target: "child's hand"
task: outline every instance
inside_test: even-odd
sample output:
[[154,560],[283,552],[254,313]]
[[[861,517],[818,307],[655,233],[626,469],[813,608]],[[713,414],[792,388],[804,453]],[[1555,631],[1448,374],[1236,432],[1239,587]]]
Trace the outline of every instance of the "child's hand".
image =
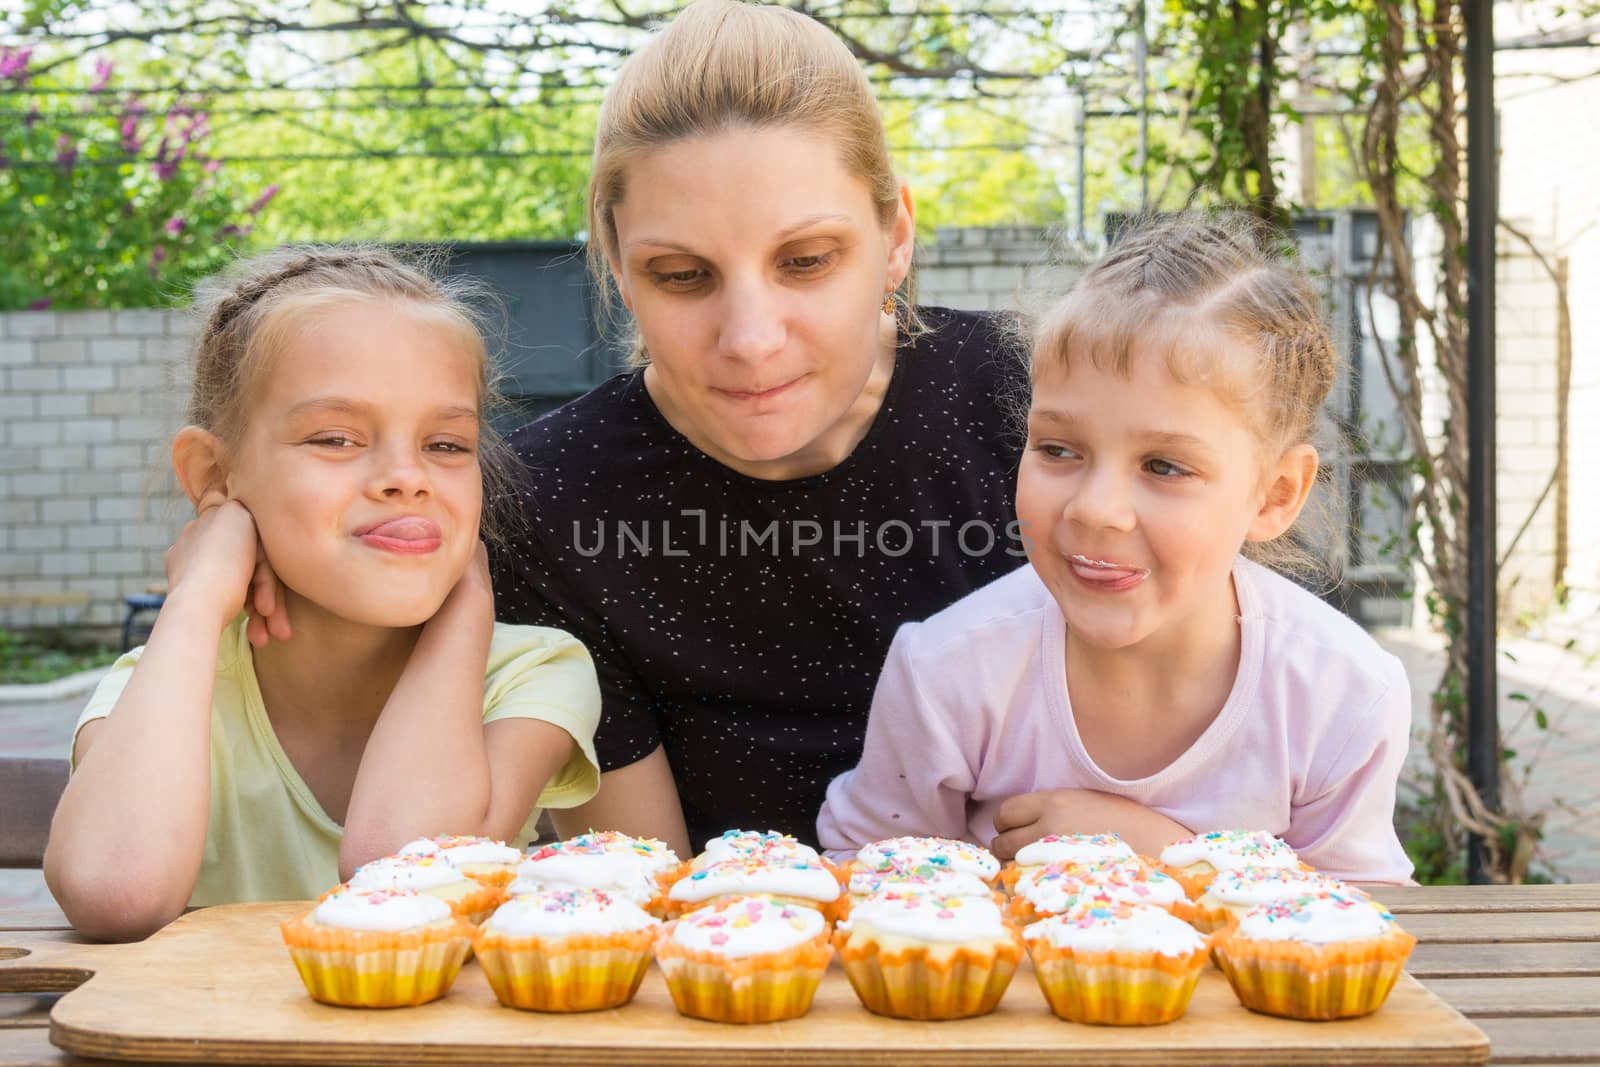
[[1191,834],[1188,829],[1163,814],[1127,798],[1093,790],[1059,789],[1016,795],[1002,803],[995,816],[996,835],[989,848],[1000,859],[1011,859],[1020,848],[1047,835],[1118,833],[1140,855],[1156,855],[1166,844]]
[[460,578],[445,599],[434,619],[486,618],[492,622],[494,609],[493,592],[485,544],[480,541]]
[[263,648],[273,639],[288,641],[292,635],[284,589],[267,559],[259,538],[255,547],[255,564],[250,582],[251,590],[246,627],[246,636],[254,648]]
[[258,537],[253,518],[242,504],[228,499],[219,492],[209,492],[197,503],[197,517],[186,524],[164,558],[170,599],[200,604],[218,619],[218,631],[240,612],[250,587],[257,557]]

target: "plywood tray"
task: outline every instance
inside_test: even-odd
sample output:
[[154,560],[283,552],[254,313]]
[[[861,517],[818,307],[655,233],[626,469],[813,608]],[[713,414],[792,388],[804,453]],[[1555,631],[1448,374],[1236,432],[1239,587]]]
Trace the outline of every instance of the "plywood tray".
[[653,967],[634,1001],[621,1009],[575,1015],[536,1014],[500,1007],[476,964],[468,963],[447,998],[421,1007],[387,1010],[343,1009],[316,1004],[306,995],[279,936],[278,923],[307,906],[281,903],[224,906],[190,913],[142,944],[124,946],[76,944],[60,933],[0,932],[0,993],[72,989],[51,1012],[51,1041],[74,1054],[115,1059],[228,1063],[390,1065],[403,1062],[545,1065],[641,1063],[717,1067],[730,1064],[1056,1064],[1092,1062],[1106,1064],[1481,1064],[1490,1052],[1483,1033],[1409,976],[1403,977],[1381,1011],[1364,1019],[1306,1024],[1256,1015],[1239,1006],[1221,973],[1207,969],[1186,1016],[1170,1025],[1131,1029],[1070,1024],[1052,1016],[1025,961],[995,1014],[940,1024],[884,1019],[863,1010],[836,962],[827,975],[809,1014],[798,1020],[751,1026],[718,1025],[678,1016],[659,973]]

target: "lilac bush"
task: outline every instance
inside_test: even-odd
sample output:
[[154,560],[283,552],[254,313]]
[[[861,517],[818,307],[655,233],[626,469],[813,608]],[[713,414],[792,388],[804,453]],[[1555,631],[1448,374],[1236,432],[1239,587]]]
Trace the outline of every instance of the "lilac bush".
[[[6,235],[7,254],[0,258],[0,309],[152,307],[181,303],[192,281],[230,261],[278,190],[276,184],[261,190],[243,185],[207,147],[211,134],[203,99],[182,97],[161,101],[114,93],[112,63],[100,59],[87,86],[30,76],[31,50],[0,47],[0,232]],[[88,92],[61,92],[86,87]]]

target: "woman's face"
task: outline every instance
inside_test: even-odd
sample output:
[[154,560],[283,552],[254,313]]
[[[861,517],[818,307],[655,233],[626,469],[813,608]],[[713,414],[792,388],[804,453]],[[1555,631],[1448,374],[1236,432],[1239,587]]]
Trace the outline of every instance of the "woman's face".
[[755,477],[788,478],[828,468],[847,455],[876,412],[879,395],[867,388],[876,368],[885,379],[893,358],[892,326],[880,306],[908,271],[914,231],[909,197],[903,193],[898,217],[887,229],[880,223],[865,182],[845,169],[831,140],[796,128],[740,129],[674,143],[635,160],[627,170],[625,197],[612,209],[618,249],[611,267],[626,306],[634,313],[651,360],[645,383],[669,422],[711,457]]

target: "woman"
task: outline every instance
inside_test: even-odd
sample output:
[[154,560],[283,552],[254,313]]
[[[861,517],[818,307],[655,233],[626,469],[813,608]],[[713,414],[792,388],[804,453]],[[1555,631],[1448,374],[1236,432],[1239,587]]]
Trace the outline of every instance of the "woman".
[[897,626],[938,610],[1022,561],[1011,491],[1019,449],[1002,414],[1022,364],[1001,319],[899,304],[914,244],[913,201],[890,169],[882,124],[865,77],[845,48],[820,24],[781,7],[698,0],[624,65],[601,110],[588,203],[592,268],[634,317],[637,366],[512,436],[529,470],[517,491],[531,529],[493,562],[499,619],[566,627],[591,649],[603,687],[603,720],[596,742],[605,774],[596,799],[557,818],[562,833],[601,827],[662,838],[679,851],[731,827],[782,830],[810,840],[828,781],[858,760],[875,678]]

